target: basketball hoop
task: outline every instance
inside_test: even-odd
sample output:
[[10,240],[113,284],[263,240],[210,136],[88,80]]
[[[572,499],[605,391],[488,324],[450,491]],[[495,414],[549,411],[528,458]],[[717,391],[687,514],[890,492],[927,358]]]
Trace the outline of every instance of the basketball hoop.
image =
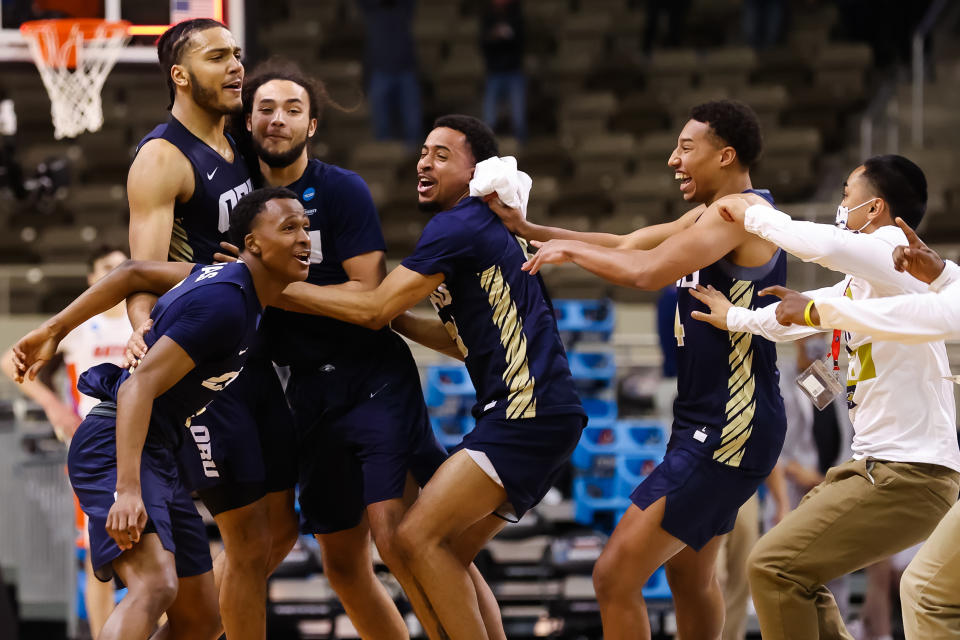
[[129,39],[128,30],[130,23],[125,21],[110,21],[92,19],[63,19],[30,21],[22,24],[20,30],[28,45],[51,101],[51,111],[55,132],[55,138],[74,137],[85,131],[98,131],[103,123],[101,91],[106,78],[116,62],[123,47]]

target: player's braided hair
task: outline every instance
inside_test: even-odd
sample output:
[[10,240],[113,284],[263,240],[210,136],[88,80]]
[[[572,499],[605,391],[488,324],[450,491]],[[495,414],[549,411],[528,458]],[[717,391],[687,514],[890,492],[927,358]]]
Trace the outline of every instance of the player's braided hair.
[[207,18],[198,18],[180,22],[171,27],[160,36],[156,43],[161,71],[164,75],[169,93],[170,104],[166,107],[171,111],[176,94],[175,86],[171,77],[171,67],[181,62],[185,46],[193,33],[217,27],[226,28],[221,22]]
[[239,200],[230,213],[230,224],[228,232],[229,241],[242,251],[244,247],[244,239],[249,233],[257,216],[264,210],[267,202],[277,199],[290,199],[297,200],[298,196],[287,188],[279,187],[267,187],[252,191]]
[[432,128],[449,128],[463,133],[470,148],[476,163],[499,155],[498,145],[494,134],[490,127],[482,121],[472,116],[454,114],[442,116],[435,120]]
[[740,165],[748,169],[753,168],[762,153],[762,140],[758,118],[753,109],[744,103],[733,100],[718,100],[704,103],[693,107],[690,113],[691,119],[708,124],[714,134],[726,145],[733,147]]
[[890,209],[891,217],[899,216],[912,228],[916,229],[922,220],[925,212],[927,201],[927,181],[921,168],[905,157],[891,154],[871,157],[864,162],[863,177],[867,179],[881,198],[886,202]]

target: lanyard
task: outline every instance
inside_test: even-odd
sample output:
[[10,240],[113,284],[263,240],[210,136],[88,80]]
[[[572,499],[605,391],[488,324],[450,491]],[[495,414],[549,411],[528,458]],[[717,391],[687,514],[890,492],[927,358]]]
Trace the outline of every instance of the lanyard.
[[839,359],[841,334],[841,330],[835,329],[833,332],[833,336],[831,344],[831,353],[833,358],[834,368],[834,372],[839,372]]

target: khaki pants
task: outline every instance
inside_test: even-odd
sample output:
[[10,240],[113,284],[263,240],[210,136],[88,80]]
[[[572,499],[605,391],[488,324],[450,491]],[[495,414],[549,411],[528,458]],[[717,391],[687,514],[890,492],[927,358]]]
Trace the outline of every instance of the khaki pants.
[[905,633],[907,640],[954,640],[960,637],[960,502],[952,507],[908,566],[902,578],[900,588]]
[[722,640],[743,640],[746,635],[747,609],[750,595],[747,573],[747,557],[759,538],[759,498],[755,493],[739,510],[734,529],[724,537],[718,556],[717,573],[723,593],[726,610]]
[[760,539],[749,558],[750,585],[764,640],[853,639],[845,627],[833,596],[824,585],[831,580],[866,566],[926,539],[942,517],[956,501],[960,487],[960,474],[944,467],[929,464],[889,462],[870,460],[852,460],[829,470],[823,483],[814,488],[785,519]]

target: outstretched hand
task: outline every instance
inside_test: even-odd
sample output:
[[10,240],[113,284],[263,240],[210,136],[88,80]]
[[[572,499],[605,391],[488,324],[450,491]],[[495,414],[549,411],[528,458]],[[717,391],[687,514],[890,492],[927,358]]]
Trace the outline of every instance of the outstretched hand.
[[576,243],[575,241],[567,240],[555,240],[545,242],[531,241],[531,244],[539,250],[520,268],[534,276],[545,264],[560,264],[571,261],[572,257],[571,250]]
[[893,253],[893,260],[896,271],[906,272],[925,283],[929,284],[938,277],[945,267],[945,262],[938,254],[925,245],[912,228],[899,217],[894,220],[906,236],[909,244],[905,246],[897,246]]
[[727,319],[727,314],[729,310],[733,305],[725,296],[724,294],[717,290],[711,285],[705,288],[701,285],[697,285],[697,288],[689,290],[690,294],[708,307],[710,313],[706,313],[695,310],[691,312],[691,318],[706,322],[719,329],[724,330],[728,330]]
[[39,371],[56,353],[60,340],[45,326],[41,326],[20,339],[12,348],[15,373],[15,382],[23,382],[25,378],[31,380],[35,379]]
[[746,209],[754,204],[738,194],[732,194],[718,199],[715,204],[720,215],[726,221],[741,225],[744,223]]
[[[782,298],[776,309],[776,318],[781,325],[788,326],[792,324],[807,326],[804,314],[807,304],[811,299],[801,293],[782,286],[776,285],[764,289],[759,292],[761,296],[772,295]],[[819,325],[819,317],[815,304],[811,310],[811,318],[815,325]]]

